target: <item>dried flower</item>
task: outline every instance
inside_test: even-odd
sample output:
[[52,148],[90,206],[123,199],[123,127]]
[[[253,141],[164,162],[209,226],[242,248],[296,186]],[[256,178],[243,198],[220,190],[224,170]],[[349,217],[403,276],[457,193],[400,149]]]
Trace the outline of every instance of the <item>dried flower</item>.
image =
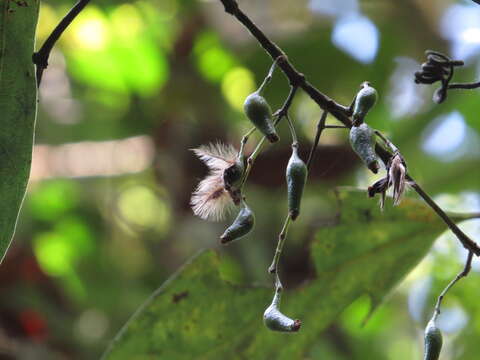
[[406,179],[407,168],[404,160],[400,153],[395,152],[387,165],[387,175],[376,182],[368,188],[368,196],[373,197],[377,194],[381,194],[380,205],[381,210],[383,210],[386,196],[386,191],[393,185],[393,193],[394,205],[398,205],[400,202],[406,187],[409,183]]
[[393,193],[394,205],[398,205],[400,202],[405,189],[406,179],[406,165],[403,159],[399,153],[396,153],[391,160],[390,165],[388,171],[388,176],[389,180],[388,182],[388,186],[393,186]]
[[190,204],[195,215],[207,220],[218,221],[222,220],[228,212],[232,211],[234,203],[229,193],[225,188],[224,177],[224,172],[229,168],[236,163],[238,155],[237,152],[233,146],[224,144],[219,142],[201,146],[193,150],[196,155],[209,167],[211,171],[207,177],[201,181],[195,191],[192,195]]
[[372,186],[368,187],[368,193],[369,197],[374,197],[377,193],[381,194],[380,203],[380,208],[383,212],[385,202],[386,192],[389,187],[389,182],[388,175],[375,182]]

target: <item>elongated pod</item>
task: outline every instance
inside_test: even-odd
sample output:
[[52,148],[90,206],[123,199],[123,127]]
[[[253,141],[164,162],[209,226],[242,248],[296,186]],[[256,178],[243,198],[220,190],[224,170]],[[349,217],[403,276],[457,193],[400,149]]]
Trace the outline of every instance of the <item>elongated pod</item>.
[[292,153],[288,163],[286,171],[288,208],[291,219],[294,220],[299,216],[301,201],[307,177],[308,171],[306,165],[298,155],[298,144],[294,143],[292,146]]
[[377,92],[374,88],[370,86],[370,83],[364,82],[361,86],[361,90],[357,94],[355,100],[353,111],[353,116],[354,124],[361,124],[367,114],[370,110],[375,104],[377,100]]
[[243,201],[242,207],[236,218],[232,224],[227,228],[220,238],[222,244],[226,244],[232,241],[240,238],[248,234],[252,230],[254,226],[255,220],[254,214],[248,206]]
[[366,123],[363,123],[358,126],[353,126],[350,130],[350,141],[352,148],[367,166],[373,173],[377,173],[379,169],[379,164],[376,156],[375,149],[375,135],[373,131]]
[[254,92],[247,97],[244,103],[244,110],[247,116],[258,130],[272,143],[278,141],[279,139],[272,121],[272,114],[271,109],[265,98],[258,93],[259,92]]
[[275,331],[286,332],[295,332],[299,330],[301,326],[301,320],[294,320],[281,313],[279,309],[281,297],[281,289],[276,289],[274,297],[271,304],[265,311],[263,317],[265,326],[271,330]]
[[434,319],[431,319],[427,325],[425,332],[425,347],[424,360],[438,360],[439,358],[443,342],[442,334],[436,325]]

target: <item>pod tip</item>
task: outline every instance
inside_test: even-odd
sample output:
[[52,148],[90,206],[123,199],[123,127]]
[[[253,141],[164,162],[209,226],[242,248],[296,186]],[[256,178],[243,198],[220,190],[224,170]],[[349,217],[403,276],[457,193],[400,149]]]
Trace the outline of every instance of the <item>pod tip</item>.
[[292,210],[289,212],[291,220],[294,221],[296,220],[299,215],[299,210]]
[[380,168],[379,164],[377,160],[376,160],[372,162],[371,161],[368,165],[368,168],[375,174],[377,174]]
[[292,331],[296,332],[300,330],[302,324],[301,320],[297,319],[294,322],[293,326],[292,324]]
[[275,133],[271,133],[273,134],[266,135],[266,139],[267,138],[269,142],[274,143],[278,141],[279,141],[279,136]]

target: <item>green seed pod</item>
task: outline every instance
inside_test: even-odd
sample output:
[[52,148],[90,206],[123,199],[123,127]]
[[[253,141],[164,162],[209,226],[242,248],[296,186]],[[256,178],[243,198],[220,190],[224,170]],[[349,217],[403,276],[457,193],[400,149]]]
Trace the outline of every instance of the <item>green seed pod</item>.
[[370,86],[370,83],[364,82],[361,86],[361,90],[357,94],[355,100],[353,112],[353,116],[354,124],[361,124],[369,111],[375,104],[377,100],[377,92],[374,88]]
[[363,123],[358,126],[353,126],[350,130],[350,141],[352,148],[372,172],[376,174],[379,169],[379,163],[378,163],[375,151],[375,135],[373,131],[366,123]]
[[287,188],[288,194],[287,196],[288,200],[288,209],[292,220],[295,220],[299,216],[301,200],[307,177],[308,171],[306,166],[302,159],[298,155],[298,144],[292,144],[292,154],[288,163],[286,171]]
[[281,294],[280,296],[281,290],[277,289],[274,296],[273,300],[271,304],[265,311],[263,317],[265,326],[271,330],[275,331],[286,332],[296,332],[300,329],[301,325],[301,320],[294,320],[281,313],[279,309]]
[[259,131],[272,143],[278,141],[279,139],[272,121],[272,116],[271,109],[265,98],[258,93],[259,92],[254,92],[247,97],[244,103],[244,110],[247,116],[252,122]]
[[442,335],[440,331],[436,325],[434,319],[431,319],[427,325],[425,332],[425,347],[424,360],[438,360],[440,355],[441,349],[443,342]]
[[226,244],[232,241],[240,238],[248,234],[252,230],[254,226],[255,220],[254,214],[248,206],[243,201],[242,207],[236,218],[232,224],[227,228],[220,238],[222,244]]

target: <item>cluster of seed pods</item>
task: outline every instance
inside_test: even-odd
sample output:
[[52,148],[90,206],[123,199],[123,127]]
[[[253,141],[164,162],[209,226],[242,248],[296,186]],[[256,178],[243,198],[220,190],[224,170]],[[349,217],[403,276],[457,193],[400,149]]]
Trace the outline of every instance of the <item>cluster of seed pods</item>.
[[[297,332],[301,326],[301,321],[293,319],[280,312],[280,302],[283,289],[280,281],[278,265],[289,224],[297,219],[300,214],[302,198],[308,175],[307,166],[298,153],[299,146],[293,124],[288,115],[288,110],[284,113],[278,112],[273,116],[271,108],[262,93],[265,86],[269,81],[276,63],[274,63],[269,73],[259,89],[248,96],[244,103],[244,111],[246,116],[254,126],[243,139],[241,148],[236,157],[229,162],[229,166],[224,169],[222,175],[223,188],[229,195],[235,205],[239,206],[239,212],[231,225],[226,228],[220,238],[221,244],[228,244],[245,236],[253,230],[255,223],[255,214],[247,204],[246,199],[242,192],[243,187],[256,155],[265,139],[272,143],[279,141],[276,126],[282,117],[286,117],[292,136],[291,155],[286,168],[286,174],[288,214],[282,230],[279,236],[279,240],[272,264],[268,271],[275,275],[275,289],[272,301],[265,311],[263,317],[265,326],[270,330],[285,332]],[[368,192],[371,197],[380,192],[384,201],[386,190],[392,185],[397,191],[395,198],[395,205],[399,203],[405,184],[406,165],[397,148],[380,134],[372,129],[365,121],[367,115],[377,102],[377,92],[368,82],[364,82],[355,97],[349,111],[352,116],[352,125],[349,135],[351,147],[369,170],[376,174],[380,168],[375,149],[376,143],[376,135],[379,135],[393,153],[391,162],[387,163],[387,176],[381,179],[369,188]],[[425,355],[424,360],[438,360],[442,344],[442,336],[435,322],[437,311],[428,324],[425,331]],[[247,160],[243,152],[244,145],[253,131],[257,131],[263,135],[263,139],[259,143],[254,151]]]

